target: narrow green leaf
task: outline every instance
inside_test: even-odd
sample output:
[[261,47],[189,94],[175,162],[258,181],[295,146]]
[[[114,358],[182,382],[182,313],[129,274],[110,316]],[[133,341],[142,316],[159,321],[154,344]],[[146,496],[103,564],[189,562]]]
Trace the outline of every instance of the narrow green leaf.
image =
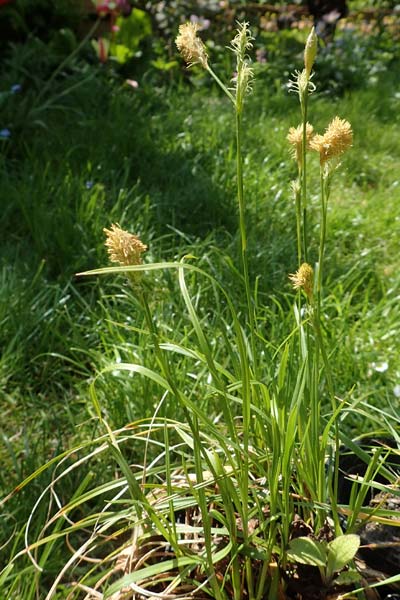
[[289,355],[289,345],[287,344],[284,349],[281,359],[279,367],[278,376],[278,387],[280,391],[283,387],[284,387],[286,378],[286,373]]
[[166,379],[160,375],[156,372],[146,367],[137,364],[131,363],[115,363],[103,370],[102,369],[102,373],[109,371],[128,371],[133,373],[137,373],[144,376],[158,384],[166,390],[171,391],[171,389]]
[[4,585],[11,571],[14,567],[15,566],[13,562],[10,562],[0,573],[0,588]]
[[[376,588],[382,586],[388,586],[394,584],[398,584],[400,581],[400,574],[388,578],[373,584],[368,584],[368,589]],[[354,598],[355,595],[359,593],[365,592],[365,587],[361,587],[346,593],[341,596],[343,598]]]
[[110,587],[104,595],[104,599],[110,598],[113,594],[117,593],[132,583],[136,583],[175,569],[178,569],[184,566],[191,565],[196,566],[202,561],[195,557],[182,557],[162,562],[158,562],[155,564],[133,572],[121,578],[113,584]]

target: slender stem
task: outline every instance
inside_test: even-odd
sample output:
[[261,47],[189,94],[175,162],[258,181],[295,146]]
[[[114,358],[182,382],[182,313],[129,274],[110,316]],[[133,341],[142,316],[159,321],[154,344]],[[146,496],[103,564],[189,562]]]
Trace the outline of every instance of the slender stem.
[[237,187],[239,211],[239,225],[241,241],[241,248],[242,264],[247,304],[252,356],[255,373],[257,371],[256,366],[257,355],[256,355],[255,332],[255,326],[254,309],[251,290],[248,265],[247,250],[247,239],[245,215],[245,205],[243,179],[243,163],[241,147],[241,139],[242,135],[241,130],[242,121],[241,112],[236,111],[236,132],[237,154],[236,158],[237,176]]
[[307,168],[306,161],[307,139],[307,121],[308,99],[308,88],[302,95],[301,107],[302,113],[302,124],[303,128],[302,135],[302,159],[301,182],[303,217],[303,245],[304,261],[308,263],[308,245],[307,222]]
[[241,132],[242,118],[241,114],[238,110],[236,113],[236,131],[237,153],[236,159],[237,173],[237,186],[239,210],[239,223],[241,238],[241,248],[244,259],[243,266],[245,278],[246,280],[247,266],[247,257],[246,259],[247,241],[245,218],[244,191],[243,182],[243,165],[241,149]]
[[[302,182],[302,165],[300,161],[298,164],[298,179],[295,185],[294,192],[295,198],[296,220],[297,251],[298,268],[300,268],[302,261],[302,218],[301,214],[302,196],[302,192],[301,188]],[[301,294],[297,294],[297,304],[299,332],[298,340],[299,344],[299,356],[303,356],[302,339],[302,334],[301,311],[302,299]],[[306,348],[309,348],[308,344]]]
[[[241,244],[242,264],[247,302],[252,358],[252,362],[255,370],[255,363],[257,359],[255,345],[255,328],[253,306],[250,285],[247,254],[247,242],[245,218],[245,208],[243,178],[243,168],[241,146],[241,113],[238,109],[236,112],[236,130],[237,152],[236,160],[237,172],[237,186],[239,210],[239,224],[241,240]],[[242,364],[243,406],[243,475],[241,484],[244,501],[243,512],[243,532],[245,544],[248,536],[247,519],[248,509],[247,503],[248,491],[249,457],[249,438],[251,423],[251,390],[248,364]],[[252,579],[248,577],[248,585]]]
[[301,191],[302,179],[302,168],[299,164],[298,181],[299,186],[300,184],[300,190],[296,189],[295,194],[296,216],[296,224],[297,242],[297,246],[298,268],[302,263],[302,237],[301,232],[302,228],[301,217],[301,211],[302,201],[301,197],[302,193]]
[[[251,342],[253,358],[253,365],[256,358],[255,353],[254,330],[254,316],[250,288],[247,254],[247,241],[245,219],[245,210],[243,176],[243,169],[241,147],[241,111],[236,109],[236,156],[237,178],[237,187],[239,210],[239,226],[240,230],[242,263],[247,303]],[[245,545],[247,545],[248,535],[248,506],[247,502],[248,494],[249,466],[249,438],[251,414],[250,416],[251,394],[248,365],[242,365],[243,391],[243,468],[241,480],[241,489],[243,501],[243,536]],[[252,582],[250,561],[246,560],[246,577],[248,585],[251,586]],[[253,593],[249,595],[252,597]]]
[[322,295],[322,281],[323,265],[326,236],[327,205],[326,191],[325,178],[322,166],[321,167],[320,176],[321,198],[321,211],[320,236],[318,266],[317,293],[317,310],[318,318],[320,318]]
[[236,104],[236,101],[233,95],[216,74],[211,68],[208,64],[206,68],[206,69],[220,87],[232,102],[234,104]]

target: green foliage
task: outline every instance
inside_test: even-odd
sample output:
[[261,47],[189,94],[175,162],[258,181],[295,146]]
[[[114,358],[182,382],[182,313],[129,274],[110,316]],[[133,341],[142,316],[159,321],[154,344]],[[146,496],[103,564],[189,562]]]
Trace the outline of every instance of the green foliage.
[[321,50],[319,57],[319,63],[318,76],[315,81],[319,87],[324,88],[327,94],[342,94],[351,89],[378,87],[383,84],[390,75],[391,71],[396,71],[400,64],[400,54],[392,42],[392,35],[388,30],[380,34],[364,35],[356,31],[355,27],[349,27],[336,36],[333,42]]
[[[352,534],[338,536],[330,542],[318,541],[308,537],[301,537],[293,539],[289,544],[288,559],[297,563],[311,565],[319,568],[324,584],[329,586],[336,574],[349,564],[354,558],[358,550],[360,544],[360,540],[359,536]],[[351,580],[354,581],[353,575]]]
[[79,2],[72,2],[69,0],[58,0],[54,2],[51,0],[16,0],[0,8],[0,19],[1,43],[3,50],[8,41],[14,41],[24,39],[32,34],[46,40],[51,39],[59,30],[71,28],[75,30],[81,17],[81,10]]
[[140,56],[139,48],[143,40],[144,40],[153,33],[149,16],[145,12],[138,9],[133,9],[129,17],[119,17],[116,21],[116,25],[118,29],[111,42],[110,49],[111,55],[115,57],[119,63],[123,63],[135,56]]
[[[357,26],[349,24],[342,30],[337,31],[334,40],[327,45],[319,48],[318,55],[318,68],[313,80],[317,87],[320,94],[328,96],[340,96],[354,89],[365,89],[378,88],[392,78],[391,72],[396,73],[400,64],[400,56],[397,46],[393,43],[392,34],[388,29],[384,29],[380,32],[376,30],[367,35],[361,32]],[[304,37],[298,33],[287,30],[283,30],[278,36],[274,33],[261,31],[256,43],[256,56],[261,57],[256,68],[265,84],[275,87],[286,87],[289,76],[295,69],[303,51]]]

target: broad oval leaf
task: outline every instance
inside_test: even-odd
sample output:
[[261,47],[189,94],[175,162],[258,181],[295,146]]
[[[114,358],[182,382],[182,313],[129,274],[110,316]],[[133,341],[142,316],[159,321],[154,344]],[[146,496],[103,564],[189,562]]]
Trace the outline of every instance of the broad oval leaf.
[[289,559],[294,562],[320,567],[325,567],[327,560],[327,553],[326,548],[323,543],[315,541],[308,537],[300,537],[292,540],[289,545],[289,549],[287,554]]
[[328,575],[331,576],[349,563],[353,559],[357,552],[360,544],[360,539],[358,535],[352,534],[343,535],[336,538],[328,544]]

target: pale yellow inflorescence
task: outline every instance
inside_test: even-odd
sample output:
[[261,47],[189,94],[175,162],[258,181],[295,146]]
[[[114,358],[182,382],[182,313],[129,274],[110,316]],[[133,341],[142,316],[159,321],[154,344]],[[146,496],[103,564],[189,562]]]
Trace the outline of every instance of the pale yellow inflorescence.
[[295,273],[289,275],[289,279],[290,279],[293,285],[294,289],[303,289],[307,296],[310,301],[312,300],[313,296],[313,283],[314,277],[313,268],[307,263],[303,263]]
[[188,22],[179,26],[179,33],[175,41],[178,49],[186,63],[190,67],[196,64],[200,64],[204,68],[208,68],[208,55],[204,44],[197,34],[199,28],[198,24]]
[[[303,125],[299,125],[298,127],[291,127],[287,136],[287,139],[292,146],[292,155],[294,159],[296,159],[300,165],[302,161],[303,131]],[[311,140],[313,135],[313,126],[307,122],[306,125],[306,148],[309,149]]]
[[231,42],[231,49],[236,57],[236,73],[233,79],[236,102],[236,108],[241,112],[243,105],[245,95],[251,91],[251,84],[254,77],[253,69],[249,66],[249,58],[247,55],[247,51],[251,49],[253,45],[252,42],[253,38],[250,31],[248,22],[241,23],[243,24],[238,24],[237,33],[233,40]]
[[246,51],[251,49],[253,45],[252,42],[253,38],[250,31],[248,22],[238,24],[237,34],[231,42],[232,50],[243,59],[245,59]]
[[142,263],[141,254],[147,250],[147,246],[136,236],[124,230],[117,224],[112,224],[110,229],[103,228],[103,230],[107,238],[105,243],[111,262],[125,266],[138,265]]
[[329,125],[326,130],[324,135],[315,135],[310,142],[310,148],[320,153],[320,161],[321,165],[334,158],[341,156],[348,148],[352,146],[353,138],[353,134],[351,126],[349,122],[336,116]]

